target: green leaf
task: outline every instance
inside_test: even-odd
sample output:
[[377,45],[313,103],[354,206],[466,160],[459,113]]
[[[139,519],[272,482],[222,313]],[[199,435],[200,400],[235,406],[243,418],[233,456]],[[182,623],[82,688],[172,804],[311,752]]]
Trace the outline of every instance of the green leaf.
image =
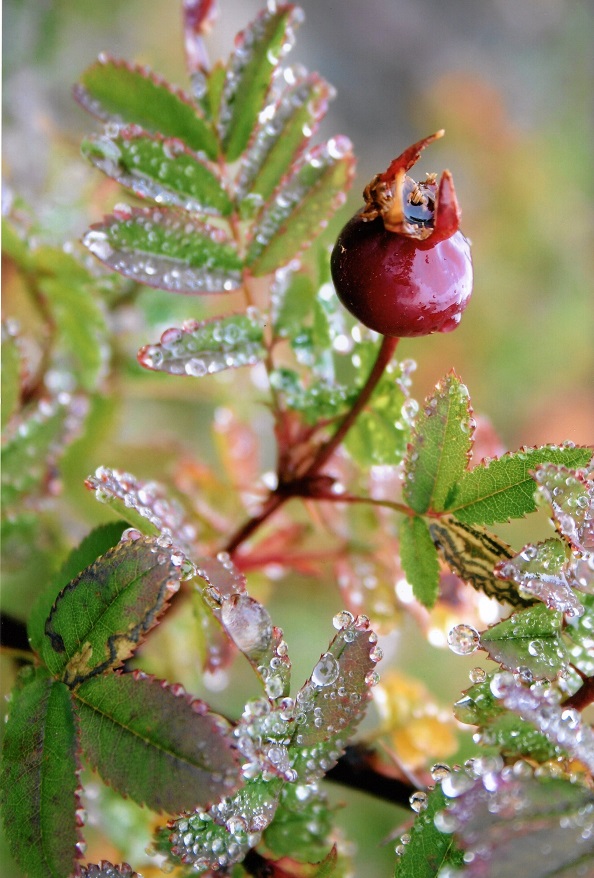
[[356,390],[334,382],[328,382],[323,379],[313,380],[306,388],[298,374],[293,370],[285,368],[278,368],[271,373],[270,379],[272,387],[283,395],[287,409],[298,411],[302,413],[307,424],[315,424],[322,419],[334,418],[346,409],[350,402],[356,395]]
[[237,35],[234,49],[227,66],[226,76],[222,91],[218,125],[226,158],[230,162],[237,160],[244,151],[270,88],[273,73],[281,56],[292,46],[293,30],[300,20],[295,7],[285,4],[274,11],[263,11],[244,31]]
[[259,195],[264,200],[268,199],[301,153],[315,131],[320,120],[326,114],[328,101],[332,95],[332,88],[318,74],[311,74],[306,77],[297,77],[295,82],[283,90],[275,105],[266,114],[266,118],[257,125],[250,143],[242,158],[242,164],[236,187],[240,197],[248,193]]
[[443,559],[454,573],[477,590],[499,601],[505,601],[513,606],[523,607],[532,602],[529,598],[524,598],[513,584],[506,585],[494,575],[494,569],[497,564],[512,557],[514,553],[506,543],[494,534],[481,527],[468,525],[448,516],[444,516],[438,520],[432,520],[429,525],[429,532],[434,543]]
[[1,453],[2,468],[1,483],[2,505],[6,514],[9,508],[21,504],[27,499],[31,499],[44,493],[55,466],[69,444],[76,438],[87,410],[86,400],[77,395],[63,400],[42,400],[33,409],[28,409],[19,422],[13,421]]
[[263,360],[266,355],[263,320],[259,313],[250,311],[249,315],[237,315],[200,322],[189,321],[180,329],[170,328],[162,334],[160,343],[145,346],[138,352],[138,361],[146,368],[174,375],[200,377],[217,373],[224,370],[254,364]]
[[118,543],[128,523],[122,521],[118,521],[97,527],[86,536],[77,548],[72,550],[57,574],[52,581],[39,596],[31,609],[27,624],[27,630],[31,646],[37,653],[41,652],[44,636],[45,623],[54,603],[62,589],[83,570]]
[[115,134],[91,137],[82,142],[82,152],[96,167],[136,194],[164,205],[184,208],[189,211],[228,215],[232,209],[232,203],[213,170],[193,152],[186,147],[178,140],[169,140],[157,135],[150,136],[136,127],[120,129]]
[[478,465],[463,475],[448,502],[447,510],[466,524],[491,524],[497,522],[505,522],[512,518],[521,518],[536,509],[535,498],[535,484],[530,472],[543,463],[554,463],[573,468],[587,465],[592,456],[592,450],[588,448],[553,446],[545,446],[538,448],[522,449],[518,452],[508,453],[497,459]]
[[119,666],[132,655],[147,633],[158,622],[172,595],[179,589],[182,554],[177,550],[159,545],[160,539],[141,538],[118,543],[62,589],[51,610],[45,624],[41,655],[51,673],[71,687]]
[[551,507],[555,524],[559,533],[580,553],[587,553],[591,548],[591,540],[592,520],[594,516],[594,485],[581,471],[572,471],[566,467],[546,464],[538,467],[533,476],[537,484],[537,492]]
[[338,878],[338,876],[344,874],[342,871],[337,871],[338,865],[339,867],[337,846],[335,842],[334,844],[324,860],[316,864],[318,867],[313,874],[311,878]]
[[86,70],[74,92],[75,98],[88,111],[105,122],[130,123],[171,138],[178,138],[193,150],[203,151],[212,159],[216,158],[218,151],[216,137],[212,129],[198,114],[198,109],[191,98],[159,77],[145,69],[103,55],[100,60]]
[[440,831],[435,824],[435,816],[445,809],[447,801],[439,786],[428,795],[426,808],[420,812],[416,818],[408,843],[402,846],[402,852],[397,861],[395,871],[395,878],[437,878],[441,870],[448,865],[460,867],[464,864],[463,853],[459,848],[452,834],[447,834]]
[[96,499],[110,506],[112,511],[123,518],[142,533],[153,536],[162,533],[171,535],[179,547],[185,551],[190,551],[196,535],[196,529],[186,518],[184,511],[177,501],[169,497],[165,489],[157,482],[143,482],[130,473],[101,466],[96,469],[94,474],[86,479],[85,486],[94,491]]
[[189,697],[178,687],[172,687],[138,671],[130,674],[111,673],[88,679],[73,692],[79,717],[82,748],[91,765],[100,773],[104,780],[124,795],[159,812],[175,813],[208,805],[222,797],[230,795],[241,785],[241,768],[224,719],[209,712],[206,705]]
[[534,678],[554,679],[568,661],[567,652],[561,639],[562,614],[550,610],[543,606],[535,606],[514,614],[509,618],[490,627],[482,633],[480,638],[481,648],[485,649],[492,660],[513,671],[520,667],[528,668]]
[[1,238],[2,254],[10,259],[14,262],[23,270],[28,271],[31,267],[31,253],[28,241],[24,238],[22,234],[9,219],[2,217],[1,222]]
[[120,209],[100,223],[93,225],[83,238],[83,242],[94,255],[109,267],[138,282],[177,293],[198,294],[229,291],[241,285],[241,261],[234,247],[221,229],[210,226],[182,211],[171,209],[146,208],[142,209]]
[[66,878],[73,873],[79,855],[76,846],[81,840],[74,813],[79,806],[78,795],[77,730],[68,688],[61,683],[52,681],[43,671],[33,672],[30,668],[12,693],[9,718],[6,725],[3,745],[1,781],[4,824],[12,853],[23,872],[31,878]]
[[312,149],[296,164],[288,177],[284,179],[272,198],[264,207],[256,222],[248,248],[247,261],[254,275],[259,276],[269,274],[295,257],[307,246],[320,231],[331,215],[344,201],[346,192],[352,181],[354,162],[349,141],[343,137],[337,137]]
[[288,784],[283,787],[278,806],[273,820],[264,833],[264,842],[275,858],[292,857],[301,862],[315,863],[326,855],[331,844],[330,839],[334,829],[331,811],[326,797],[322,791],[312,788],[303,802],[296,793],[296,784]]
[[319,779],[336,764],[348,741],[363,718],[371,695],[370,688],[380,680],[375,668],[382,654],[377,645],[377,636],[371,631],[367,616],[359,616],[355,619],[346,610],[335,617],[334,624],[340,629],[314,668],[309,679],[296,695],[296,732],[290,746],[293,767],[300,783],[310,783]]
[[21,359],[16,335],[10,331],[6,323],[2,321],[1,334],[1,361],[2,365],[1,374],[1,428],[4,429],[19,406],[20,396],[20,381]]
[[281,278],[276,280],[271,292],[272,300],[272,314],[274,333],[280,337],[294,337],[302,331],[305,322],[312,312],[316,292],[313,280],[310,275],[303,271],[297,272],[288,272]]
[[453,372],[436,385],[435,392],[426,399],[416,419],[412,441],[405,466],[404,498],[417,513],[424,513],[429,510],[441,511],[447,508],[448,500],[467,467],[472,447],[472,429],[470,400],[467,388]]
[[439,587],[439,566],[437,552],[427,524],[422,517],[408,517],[401,523],[399,532],[401,561],[407,580],[413,588],[414,595],[424,606],[431,608],[437,599]]

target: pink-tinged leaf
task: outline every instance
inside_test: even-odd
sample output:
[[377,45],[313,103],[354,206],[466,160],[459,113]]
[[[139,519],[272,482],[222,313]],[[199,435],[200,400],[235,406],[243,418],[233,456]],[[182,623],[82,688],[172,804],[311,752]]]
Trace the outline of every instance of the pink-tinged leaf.
[[219,716],[208,711],[207,705],[186,695],[181,686],[171,686],[137,671],[131,674],[114,673],[87,680],[73,694],[80,719],[81,741],[85,755],[106,782],[123,795],[158,812],[175,813],[209,805],[224,796],[232,795],[242,784],[241,770],[227,723]]
[[580,784],[554,778],[516,777],[510,767],[496,772],[491,771],[476,779],[465,778],[468,782],[465,790],[455,794],[446,811],[442,812],[440,825],[446,826],[448,832],[454,831],[466,850],[464,873],[469,878],[506,878],[510,876],[529,876],[533,878],[571,878],[590,878],[594,873],[594,797],[591,791]]
[[587,479],[580,471],[572,471],[566,467],[547,464],[538,467],[533,477],[537,484],[537,491],[551,506],[555,523],[559,532],[578,552],[586,554],[594,553],[594,481]]
[[247,149],[242,157],[241,167],[237,183],[237,191],[240,198],[253,192],[266,201],[304,150],[327,111],[328,102],[333,96],[332,86],[316,74],[301,76],[287,70],[290,84],[281,93],[275,103],[256,126]]
[[199,114],[198,107],[189,96],[146,68],[101,55],[98,61],[86,70],[74,90],[75,99],[89,112],[106,123],[125,124],[136,124],[151,132],[158,132],[165,137],[178,138],[188,145],[192,150],[205,153],[211,159],[217,158],[218,150],[216,137],[212,129]]
[[594,731],[576,708],[566,708],[546,696],[551,694],[550,690],[546,690],[524,686],[517,682],[513,674],[509,672],[502,672],[495,675],[490,685],[491,691],[503,704],[507,709],[514,712],[523,720],[530,723],[551,742],[578,760],[592,773],[594,772]]
[[[289,692],[291,664],[282,630],[273,625],[269,613],[262,604],[245,593],[245,581],[230,560],[222,559],[198,559],[198,574],[211,583],[204,590],[204,598],[227,634],[240,651],[244,654],[258,675],[269,698],[276,699],[286,696]],[[216,582],[220,583],[221,588],[217,587]]]
[[248,248],[247,261],[253,274],[260,276],[268,274],[289,262],[308,246],[327,224],[332,214],[344,203],[354,175],[354,160],[351,143],[347,138],[339,136],[315,147],[303,156],[277,188],[271,198],[264,206],[255,224]]
[[590,590],[582,585],[576,575],[576,566],[575,559],[568,556],[565,543],[558,539],[552,538],[535,545],[527,544],[520,553],[495,566],[495,575],[501,579],[515,582],[521,589],[523,593],[544,602],[550,609],[559,611],[569,616],[581,616],[584,611],[583,605],[574,593],[574,590]]
[[196,537],[196,527],[186,519],[185,513],[179,503],[168,496],[164,487],[154,481],[144,482],[129,473],[101,466],[97,468],[94,474],[86,479],[85,486],[95,492],[95,496],[100,502],[110,505],[115,513],[147,535],[163,534],[172,537],[181,549],[190,553]]
[[121,207],[101,223],[93,225],[83,238],[83,242],[96,257],[112,269],[140,283],[177,293],[197,294],[226,292],[241,286],[241,261],[234,246],[221,229],[208,225],[180,210],[151,208],[135,209]]
[[190,320],[179,329],[172,327],[164,331],[158,344],[144,346],[138,353],[139,363],[146,368],[174,375],[202,377],[229,369],[256,364],[266,357],[263,320],[258,312],[242,315],[236,315],[199,322]]
[[370,629],[369,620],[364,616],[354,617],[344,610],[335,617],[334,622],[338,632],[314,668],[310,678],[297,694],[295,709],[296,730],[290,748],[292,764],[300,782],[312,782],[320,778],[335,765],[364,715],[371,696],[370,688],[380,680],[375,667],[382,656],[375,633]]
[[455,373],[451,372],[435,386],[435,390],[425,401],[415,420],[413,436],[405,463],[404,497],[416,512],[424,514],[427,510],[442,511],[447,508],[449,499],[467,468],[470,459],[474,424],[468,390]]
[[264,106],[271,84],[274,71],[280,59],[292,47],[294,39],[293,33],[300,20],[299,11],[292,5],[283,5],[274,10],[265,10],[243,31],[236,36],[234,50],[229,60],[222,92],[218,124],[219,135],[228,161],[233,162],[242,155],[258,117]]
[[33,672],[29,669],[29,676],[21,679],[11,696],[10,712],[4,736],[1,779],[4,824],[11,851],[23,873],[32,878],[67,878],[74,870],[82,839],[78,826],[76,812],[80,805],[78,794],[77,728],[69,690],[64,684],[51,680],[44,671]]
[[208,67],[208,57],[204,43],[204,36],[208,34],[212,28],[217,17],[217,0],[184,0],[183,10],[184,30],[184,41],[187,67],[190,74],[206,71]]
[[51,673],[73,687],[90,678],[121,666],[135,651],[150,629],[154,627],[179,588],[184,555],[161,537],[156,539],[141,538],[122,541],[86,569],[60,592],[45,623],[41,655]]
[[226,215],[232,211],[232,202],[221,184],[217,175],[206,162],[202,160],[179,140],[166,139],[156,134],[150,135],[138,126],[129,126],[110,133],[87,138],[82,145],[82,153],[101,171],[140,197],[149,199],[165,206],[179,207],[192,212]]

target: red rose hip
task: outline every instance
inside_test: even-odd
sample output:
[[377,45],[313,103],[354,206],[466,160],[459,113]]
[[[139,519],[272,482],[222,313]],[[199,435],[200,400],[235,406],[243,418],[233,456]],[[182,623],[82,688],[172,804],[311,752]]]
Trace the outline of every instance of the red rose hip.
[[385,173],[374,178],[364,192],[366,206],[349,221],[339,235],[331,257],[331,271],[337,294],[343,305],[364,325],[386,336],[411,337],[450,331],[456,327],[472,292],[472,267],[469,242],[459,230],[460,213],[450,172],[444,172],[438,186],[435,175],[428,175],[424,182],[416,183],[406,173],[418,159],[422,148],[444,133],[438,133],[412,146],[393,161]]

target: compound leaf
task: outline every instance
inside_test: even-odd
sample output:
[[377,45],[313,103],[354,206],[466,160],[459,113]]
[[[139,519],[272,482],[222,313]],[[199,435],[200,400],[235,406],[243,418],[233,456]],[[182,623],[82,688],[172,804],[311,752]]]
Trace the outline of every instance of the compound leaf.
[[74,91],[75,98],[88,111],[105,122],[130,123],[138,125],[152,132],[158,132],[166,137],[178,138],[194,151],[203,151],[211,158],[216,158],[218,151],[216,138],[212,128],[198,115],[198,109],[191,98],[156,75],[138,66],[106,56],[102,57],[86,70]]
[[431,608],[437,599],[439,587],[439,563],[436,549],[427,524],[424,519],[418,516],[407,517],[401,524],[399,532],[400,540],[400,553],[402,565],[408,581],[412,587],[414,595],[424,606]]
[[171,208],[120,209],[89,229],[82,241],[93,254],[105,264],[121,274],[143,284],[177,293],[198,294],[229,291],[241,285],[241,261],[234,247],[221,229],[206,224],[185,212]]
[[130,674],[113,673],[85,680],[73,693],[80,722],[82,748],[86,756],[105,781],[122,794],[159,812],[177,813],[200,806],[205,807],[238,789],[242,782],[241,770],[226,723],[220,716],[210,713],[204,702],[193,700],[180,690],[137,671]]
[[70,686],[75,686],[89,678],[119,666],[132,655],[146,634],[157,622],[172,596],[179,588],[183,555],[173,547],[160,546],[161,539],[140,538],[120,542],[83,571],[60,592],[46,620],[41,648],[41,655],[51,673],[59,677]]
[[44,671],[33,672],[28,668],[30,677],[20,680],[12,694],[10,711],[4,737],[1,779],[4,822],[12,853],[23,872],[31,878],[66,878],[72,873],[79,855],[76,846],[81,840],[74,813],[79,805],[78,795],[77,729],[69,690],[64,684],[51,680]]
[[534,480],[531,474],[540,464],[552,463],[574,468],[587,465],[592,456],[592,449],[580,447],[544,446],[539,448],[531,448],[505,454],[500,458],[478,465],[461,477],[447,504],[447,510],[462,522],[469,524],[491,524],[497,522],[505,522],[513,518],[521,518],[536,509]]
[[330,216],[345,199],[345,194],[352,180],[354,163],[350,142],[345,137],[337,137],[312,149],[298,162],[276,190],[272,198],[263,208],[255,224],[248,249],[247,260],[253,274],[259,276],[269,274],[292,259],[314,239]]
[[298,22],[298,14],[293,6],[283,5],[275,11],[264,11],[242,32],[237,35],[234,49],[228,64],[221,97],[218,125],[224,151],[228,161],[232,162],[239,158],[245,149],[259,114],[262,109],[271,84],[273,71],[277,66],[280,56],[292,46],[293,30]]
[[138,127],[121,128],[114,134],[90,137],[83,141],[82,152],[96,167],[138,196],[153,200],[163,205],[183,208],[189,211],[228,215],[232,209],[232,203],[217,176],[205,162],[178,140],[170,140],[157,135],[150,136]]
[[472,434],[470,400],[467,388],[453,372],[436,385],[435,392],[426,399],[416,419],[413,436],[405,464],[404,498],[415,511],[422,514],[428,510],[441,511],[447,508],[448,500],[467,467],[472,447]]

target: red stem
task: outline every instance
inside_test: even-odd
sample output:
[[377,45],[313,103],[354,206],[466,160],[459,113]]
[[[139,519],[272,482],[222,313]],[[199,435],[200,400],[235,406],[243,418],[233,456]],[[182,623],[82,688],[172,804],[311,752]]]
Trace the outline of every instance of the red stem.
[[562,705],[565,708],[573,708],[581,711],[594,702],[594,676],[590,676],[585,678],[582,686],[572,695],[567,698]]
[[[352,407],[341,422],[333,436],[319,448],[312,461],[298,477],[292,480],[295,485],[303,485],[305,480],[311,478],[319,472],[335,452],[358,417],[367,404],[386,368],[392,358],[399,339],[390,337],[384,337],[380,346],[376,360],[366,381]],[[247,539],[279,508],[294,494],[291,490],[291,481],[282,483],[282,493],[271,493],[259,513],[246,521],[229,539],[223,550],[231,555]],[[335,498],[340,501],[340,494]]]

